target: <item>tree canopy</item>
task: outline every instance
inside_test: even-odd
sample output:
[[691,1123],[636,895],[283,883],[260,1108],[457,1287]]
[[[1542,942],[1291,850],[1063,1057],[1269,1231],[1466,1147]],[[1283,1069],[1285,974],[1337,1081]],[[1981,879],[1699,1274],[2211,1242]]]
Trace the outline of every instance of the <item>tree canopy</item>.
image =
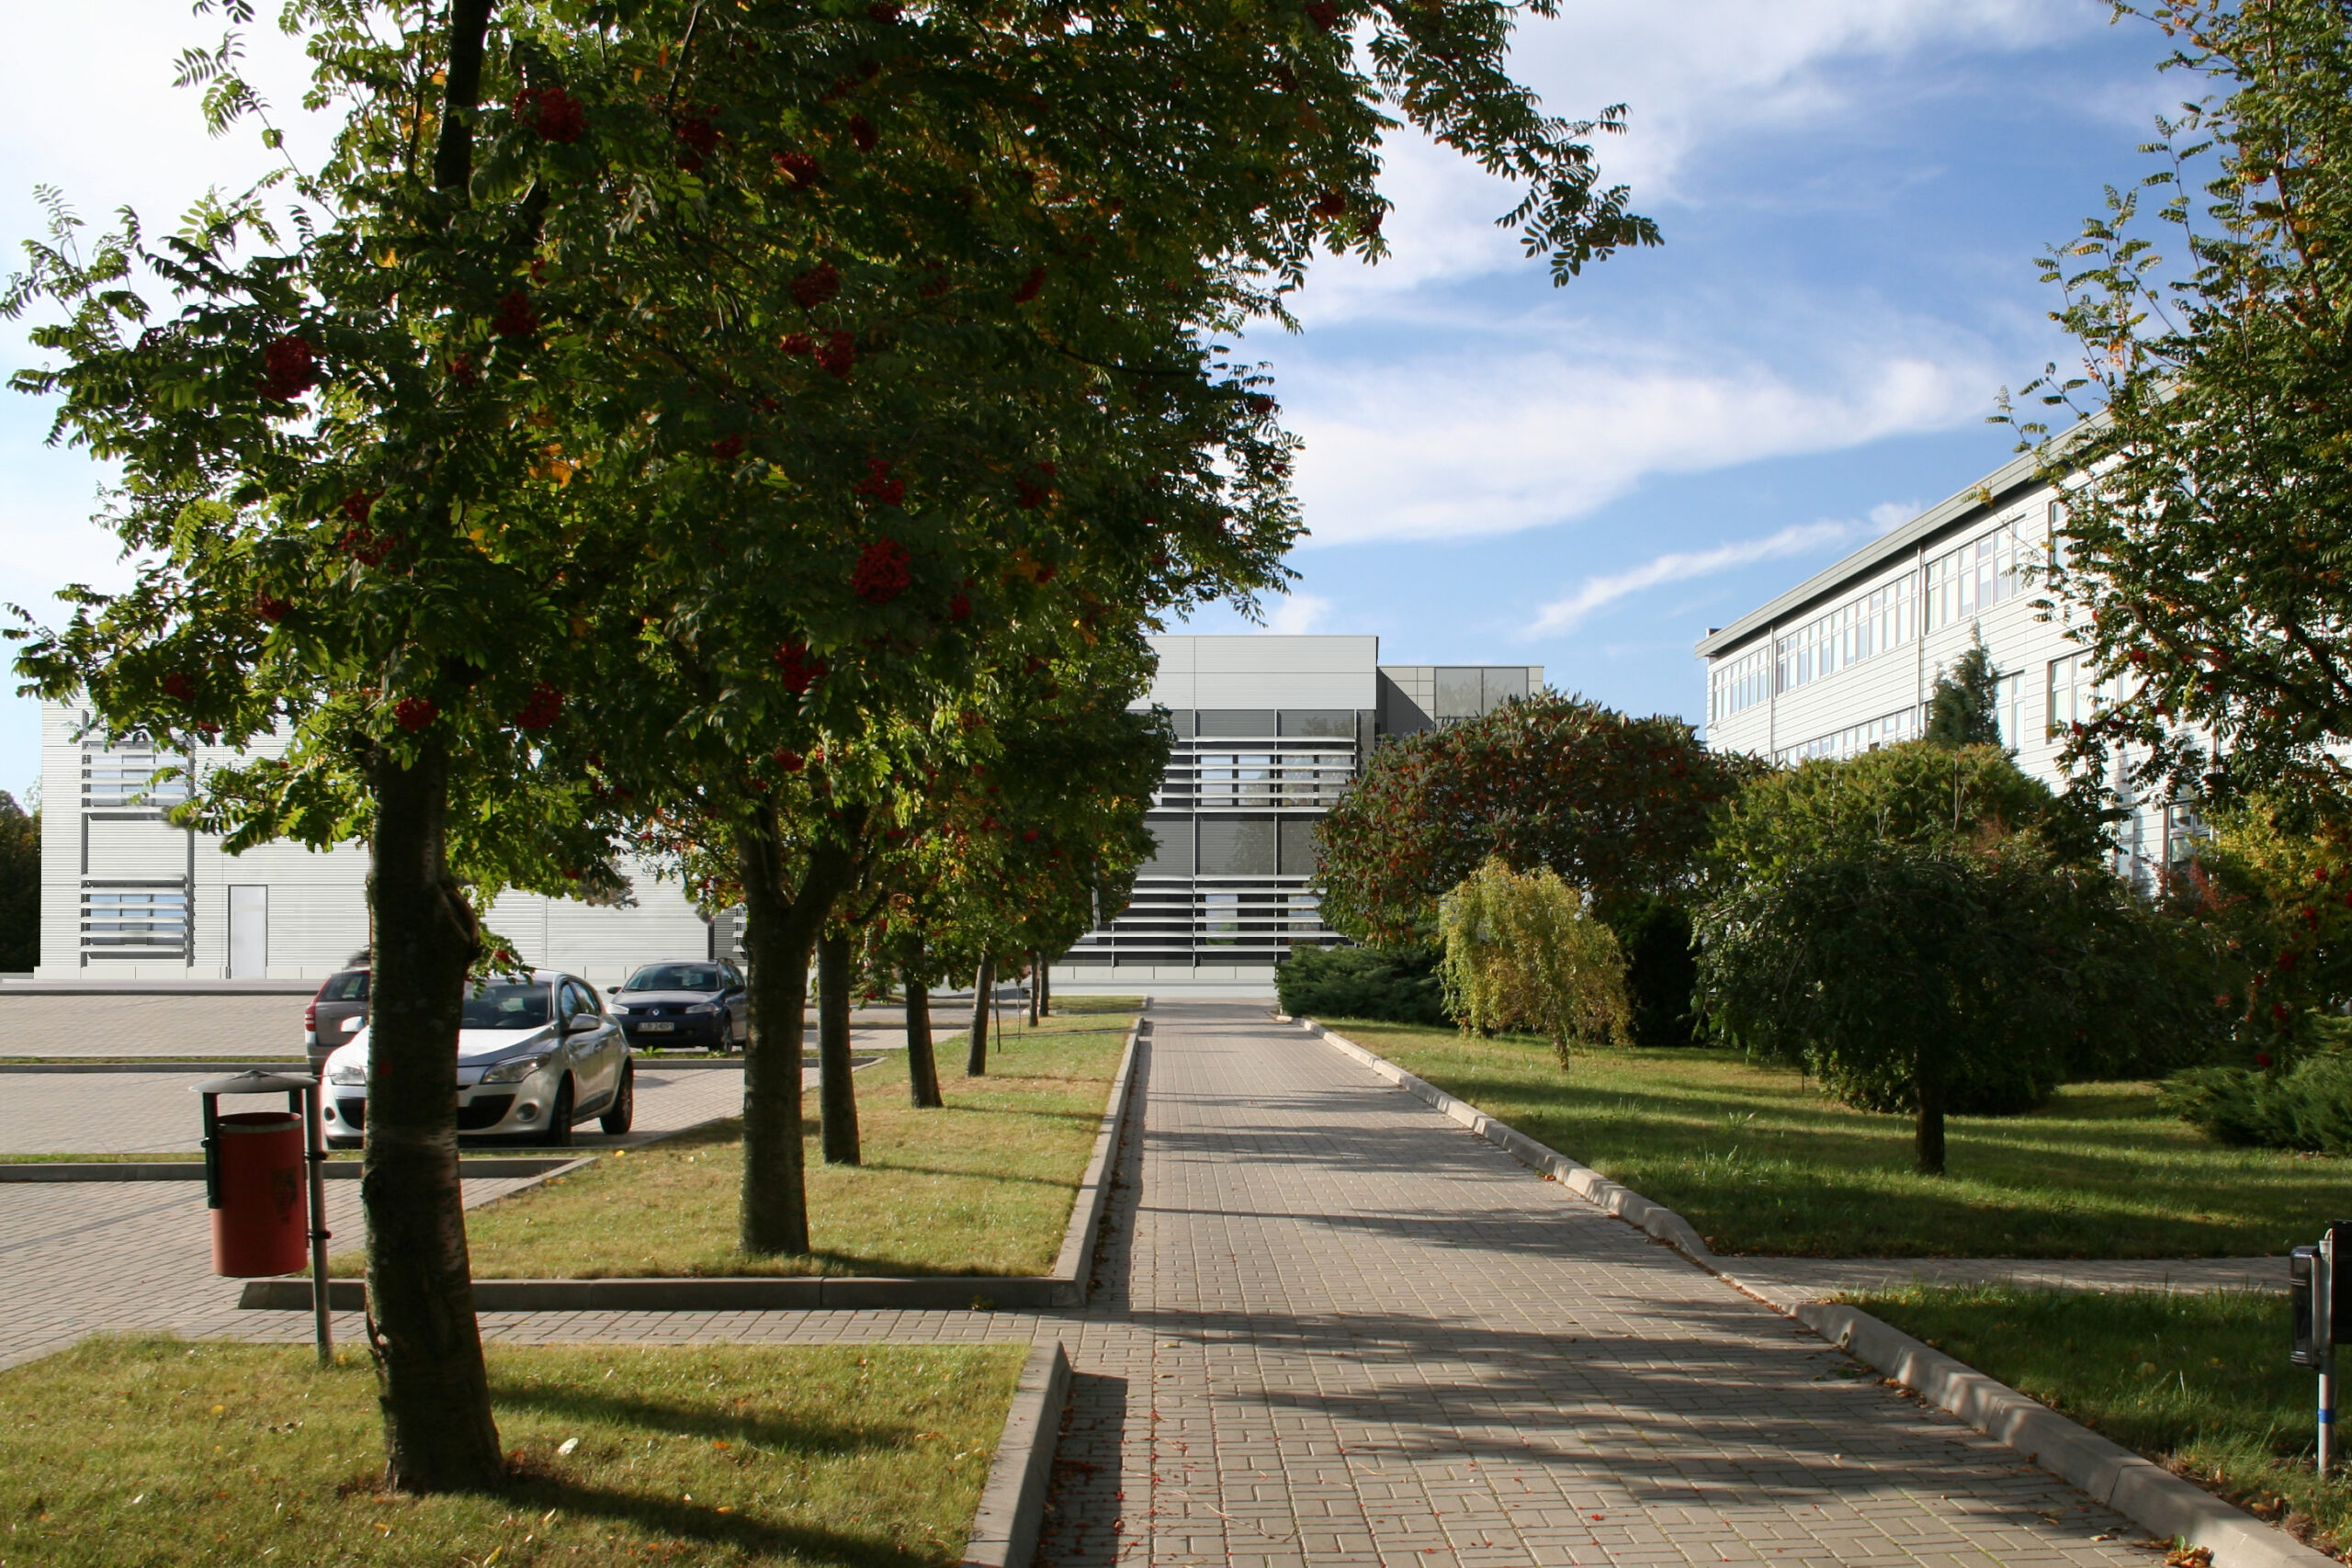
[[2007,1114],[2032,1108],[2070,1075],[2158,1072],[2200,1056],[2213,1039],[2210,955],[2194,928],[2165,919],[2100,862],[2098,835],[2075,806],[2028,776],[1996,745],[1947,750],[1923,740],[1838,761],[1815,761],[1753,781],[1724,816],[1713,860],[1713,896],[1698,913],[1700,1002],[1713,1033],[1765,1059],[1804,1065],[1849,1104],[1917,1118],[1917,1166],[1925,1173],[1943,1172],[1947,1113]]
[[[2024,389],[2049,412],[2012,416],[2067,495],[2051,587],[2083,612],[2075,628],[2104,674],[2128,676],[2118,700],[2081,726],[2073,749],[2095,778],[2120,766],[2142,791],[2163,797],[2273,786],[2343,803],[2351,798],[2342,742],[2352,736],[2352,622],[2343,614],[2352,536],[2352,474],[2342,460],[2352,428],[2352,314],[2345,310],[2352,238],[2352,18],[2336,0],[2170,0],[2115,8],[2160,27],[2174,51],[2165,63],[2202,89],[2149,147],[2156,166],[2132,188],[2109,191],[2107,210],[2044,258],[2045,279],[2065,290],[2057,320],[2080,347],[2079,360]],[[2080,421],[2052,434],[2051,418]]]
[[[149,563],[123,594],[75,590],[65,626],[25,629],[20,669],[53,695],[81,688],[110,723],[167,739],[285,738],[283,756],[203,778],[186,817],[246,844],[369,839],[376,957],[368,1141],[368,1291],[395,1486],[494,1486],[504,1472],[474,1328],[455,1157],[454,1053],[464,976],[489,956],[477,912],[501,887],[610,887],[625,835],[654,811],[698,812],[733,848],[760,948],[746,1100],[778,1128],[797,1103],[805,964],[899,770],[978,760],[965,723],[1004,681],[1136,632],[1170,606],[1273,587],[1297,521],[1286,489],[1292,446],[1261,377],[1217,340],[1254,318],[1279,318],[1317,248],[1381,256],[1380,140],[1406,121],[1524,187],[1507,221],[1560,278],[1657,231],[1598,180],[1589,138],[1619,122],[1550,118],[1504,66],[1519,7],[1492,0],[1408,6],[1340,0],[1239,17],[1222,6],[1079,11],[1058,4],[648,0],[598,9],[294,0],[285,14],[316,63],[311,103],[344,116],[327,162],[238,198],[209,198],[159,243],[132,218],[91,245],[61,198],[5,299],[52,359],[14,385],[59,400],[55,435],[121,468],[107,524]],[[262,116],[232,39],[185,60],[218,130]],[[786,1189],[747,1159],[747,1240],[798,1248]]]
[[1668,717],[1634,718],[1581,698],[1545,691],[1478,717],[1385,744],[1321,826],[1318,880],[1326,919],[1349,936],[1378,945],[1432,942],[1439,901],[1491,855],[1520,872],[1549,867],[1568,883],[1593,890],[1606,908],[1613,899],[1682,886],[1711,836],[1713,816],[1751,768],[1743,759],[1708,751],[1685,722]]

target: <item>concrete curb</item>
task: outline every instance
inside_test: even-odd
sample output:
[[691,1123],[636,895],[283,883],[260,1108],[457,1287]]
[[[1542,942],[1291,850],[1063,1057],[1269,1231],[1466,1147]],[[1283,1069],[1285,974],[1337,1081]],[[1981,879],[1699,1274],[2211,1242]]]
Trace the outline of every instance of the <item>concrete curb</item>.
[[1299,1018],[1297,1025],[1601,1209],[1633,1224],[1744,1293],[1802,1324],[1842,1349],[2156,1535],[2208,1548],[2219,1568],[2324,1568],[2337,1562],[2147,1460],[1853,1306],[1785,1299],[1784,1293],[1748,1285],[1724,1266],[1683,1217],[1509,1127],[1314,1021]]
[[960,1568],[1027,1568],[1036,1551],[1063,1409],[1071,1382],[1071,1368],[1062,1343],[1057,1339],[1033,1347],[1023,1370],[975,1516]]
[[[0,1183],[155,1181],[162,1180],[201,1181],[206,1168],[201,1157],[186,1160],[145,1162],[0,1162]],[[551,1175],[584,1163],[579,1156],[461,1159],[459,1163],[460,1179],[488,1179]],[[362,1174],[363,1163],[356,1158],[327,1160],[322,1172],[329,1179],[356,1179]]]
[[[1148,1022],[1138,1015],[1128,1034],[1054,1270],[1044,1276],[833,1277],[707,1277],[509,1280],[476,1279],[472,1284],[475,1310],[532,1312],[605,1311],[749,1312],[789,1310],[990,1310],[1083,1305],[1102,1212],[1107,1204],[1118,1143],[1132,1105],[1136,1047]],[[313,1294],[307,1276],[248,1280],[240,1295],[239,1307],[256,1310],[310,1311]],[[330,1280],[327,1300],[334,1310],[361,1310],[366,1303],[363,1280]]]

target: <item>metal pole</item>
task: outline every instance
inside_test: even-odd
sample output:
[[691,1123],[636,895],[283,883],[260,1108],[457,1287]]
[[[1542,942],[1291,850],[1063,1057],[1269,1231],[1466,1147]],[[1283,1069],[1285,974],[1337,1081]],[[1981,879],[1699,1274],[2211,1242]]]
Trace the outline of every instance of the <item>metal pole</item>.
[[2335,1358],[2331,1349],[2318,1376],[2317,1441],[2316,1471],[2322,1478],[2330,1473],[2334,1461],[2333,1421],[2335,1399]]
[[323,1064],[320,1065],[321,1079],[302,1090],[301,1099],[305,1124],[311,1216],[311,1237],[315,1335],[320,1365],[327,1368],[334,1364],[327,1265],[327,1243],[331,1236],[326,1222],[323,1170],[326,1159],[322,1132]]
[[2320,1352],[2317,1404],[2316,1473],[2324,1478],[2330,1472],[2334,1461],[2335,1366],[2333,1288],[2335,1282],[2335,1229],[2332,1225],[2320,1241],[2313,1276],[2312,1304],[2313,1336]]

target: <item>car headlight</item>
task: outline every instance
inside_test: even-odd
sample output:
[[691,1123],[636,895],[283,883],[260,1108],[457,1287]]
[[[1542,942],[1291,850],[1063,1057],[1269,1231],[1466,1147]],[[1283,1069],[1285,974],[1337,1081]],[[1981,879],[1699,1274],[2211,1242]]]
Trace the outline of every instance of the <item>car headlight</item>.
[[549,1058],[546,1053],[520,1057],[497,1065],[486,1070],[480,1081],[484,1084],[504,1084],[523,1081],[546,1065]]
[[616,1002],[609,1004],[608,1010],[615,1015],[628,1015],[631,1010],[628,1005]]
[[367,1081],[367,1073],[364,1065],[348,1064],[334,1067],[328,1075],[328,1082],[339,1086],[363,1086]]
[[687,1015],[711,1015],[717,1013],[719,1010],[717,1006],[710,1004],[696,1004],[688,1006],[682,1010]]

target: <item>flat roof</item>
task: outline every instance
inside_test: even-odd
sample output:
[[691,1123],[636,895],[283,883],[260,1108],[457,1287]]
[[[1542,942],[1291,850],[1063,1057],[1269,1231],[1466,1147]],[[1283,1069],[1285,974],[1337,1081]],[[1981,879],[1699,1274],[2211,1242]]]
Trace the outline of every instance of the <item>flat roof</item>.
[[1852,581],[1881,569],[1896,557],[1908,553],[1973,513],[1997,510],[2009,494],[2039,483],[2042,456],[2030,451],[1726,626],[1700,637],[1695,649],[1701,658],[1713,658],[1728,651],[1819,599],[1831,595]]

